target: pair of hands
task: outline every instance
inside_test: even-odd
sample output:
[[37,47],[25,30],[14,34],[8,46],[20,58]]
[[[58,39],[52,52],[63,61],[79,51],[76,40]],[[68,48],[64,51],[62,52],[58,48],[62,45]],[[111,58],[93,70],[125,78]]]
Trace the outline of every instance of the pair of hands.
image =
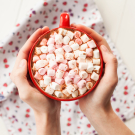
[[[117,61],[116,57],[112,54],[111,50],[108,45],[105,39],[93,30],[89,28],[79,24],[80,25],[72,24],[71,27],[74,27],[81,30],[85,32],[93,38],[96,42],[100,48],[103,56],[103,60],[105,64],[105,72],[97,87],[91,92],[87,95],[79,100],[79,104],[80,108],[85,115],[91,120],[92,118],[92,114],[96,114],[102,112],[107,112],[112,109],[110,101],[111,96],[118,81],[117,72]],[[40,93],[34,86],[31,81],[27,77],[27,62],[29,53],[31,48],[36,40],[44,33],[50,29],[47,27],[43,27],[45,28],[39,29],[29,38],[25,44],[21,49],[16,60],[16,62],[10,77],[17,87],[19,92],[19,95],[22,100],[30,105],[33,109],[35,113],[36,117],[41,116],[46,117],[45,114],[50,115],[59,115],[61,106],[61,102],[49,98]]]

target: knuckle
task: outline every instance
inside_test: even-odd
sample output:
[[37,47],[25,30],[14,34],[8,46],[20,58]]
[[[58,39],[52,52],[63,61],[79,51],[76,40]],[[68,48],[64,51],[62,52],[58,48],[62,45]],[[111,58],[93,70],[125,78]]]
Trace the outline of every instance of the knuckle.
[[114,64],[115,64],[119,63],[117,62],[117,58],[113,55],[111,59]]

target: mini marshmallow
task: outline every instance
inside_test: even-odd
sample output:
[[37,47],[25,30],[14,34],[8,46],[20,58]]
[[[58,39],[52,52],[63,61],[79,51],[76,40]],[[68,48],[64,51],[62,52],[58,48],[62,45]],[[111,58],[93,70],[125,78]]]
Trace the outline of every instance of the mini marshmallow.
[[87,82],[86,84],[86,88],[89,89],[91,89],[93,87],[93,83],[91,82]]
[[64,76],[62,77],[64,78],[68,76],[68,72],[65,72]]
[[55,76],[55,70],[51,69],[50,69],[47,71],[47,75],[50,76]]
[[56,44],[62,44],[63,40],[63,39],[62,35],[58,34],[56,35],[55,36],[55,40]]
[[82,78],[78,75],[75,75],[74,80],[74,84],[77,84],[81,79]]
[[78,96],[78,90],[77,90],[73,92],[72,93],[72,97],[74,97],[74,98]]
[[55,50],[55,54],[62,54],[63,56],[64,52],[63,48],[59,48]]
[[68,53],[72,51],[72,49],[69,45],[65,45],[64,47],[63,45],[63,49],[67,52],[65,53]]
[[74,58],[74,53],[65,53],[65,58],[68,60],[73,60]]
[[47,56],[47,60],[50,61],[51,60],[55,60],[55,55],[53,54],[48,54]]
[[85,43],[88,41],[89,41],[89,37],[85,34],[82,36],[81,37],[81,38],[84,44]]
[[72,41],[74,34],[74,33],[70,31],[67,31],[66,36],[68,36]]
[[76,67],[76,60],[71,60],[68,62],[69,68],[71,68],[72,69]]
[[49,44],[48,47],[48,51],[49,53],[53,53],[55,51],[55,47],[54,44]]
[[49,65],[48,65],[46,66],[45,67],[46,71],[50,69]]
[[56,78],[55,81],[57,83],[60,85],[64,84],[65,80],[63,79]]
[[48,86],[44,84],[44,80],[39,80],[39,83],[40,87],[45,87]]
[[75,43],[79,44],[80,46],[82,44],[82,40],[80,38],[76,38],[78,39],[75,39]]
[[79,63],[79,69],[82,70],[86,70],[88,66],[88,64],[86,63]]
[[89,73],[88,76],[86,79],[87,82],[91,81],[91,75]]
[[75,51],[74,52],[75,58],[78,58],[79,56],[79,52],[81,51],[77,50]]
[[33,58],[33,62],[37,62],[40,58],[36,55],[34,55]]
[[93,51],[94,57],[95,58],[99,58],[99,50],[97,49]]
[[67,76],[66,78],[65,76],[65,81],[66,85],[71,84],[73,80],[73,79]]
[[37,54],[41,54],[41,51],[40,47],[35,47],[35,53]]
[[55,91],[55,94],[58,98],[63,97],[63,93],[60,91]]
[[48,63],[48,61],[46,60],[39,60],[36,62],[36,66],[38,69],[47,65]]
[[60,90],[60,85],[55,82],[52,82],[50,86],[52,89],[56,90]]
[[58,66],[57,62],[54,60],[50,60],[49,63],[50,68],[54,68]]
[[61,63],[59,66],[59,69],[63,71],[65,71],[69,68],[68,67],[66,64]]
[[40,45],[42,45],[46,46],[47,44],[47,39],[43,38],[45,39],[42,39],[41,43],[40,41]]
[[94,59],[90,58],[86,58],[86,63],[92,63],[92,60]]
[[67,60],[65,58],[63,62],[61,63],[66,64],[67,64]]
[[71,45],[71,47],[74,51],[79,49],[79,44],[75,43]]
[[65,97],[69,97],[70,95],[67,90],[67,89],[63,90],[62,93],[65,93],[63,94],[67,96]]
[[80,51],[79,53],[79,57],[83,59],[87,58],[86,57],[86,52],[84,51]]
[[48,47],[47,46],[44,46],[40,47],[42,53],[48,53]]
[[58,54],[60,55],[56,55],[56,62],[63,62],[64,60],[64,58],[62,54]]
[[85,87],[81,88],[80,87],[79,91],[82,96],[87,90],[87,88]]
[[49,41],[48,39],[47,45],[52,44],[56,43],[55,42],[54,38],[49,38]]
[[74,41],[70,41],[69,43],[70,47],[73,43],[74,45]]
[[76,90],[76,88],[72,85],[68,85],[66,89],[68,92],[70,94]]
[[56,78],[62,79],[61,78],[63,77],[64,73],[64,71],[58,69],[56,73]]
[[91,76],[91,79],[95,81],[97,81],[99,79],[99,75],[97,73],[93,72]]
[[38,72],[40,75],[44,75],[46,73],[46,69],[44,68],[40,68],[38,71]]
[[49,85],[51,82],[51,77],[47,76],[44,76],[44,83],[45,85]]
[[82,79],[86,79],[88,76],[87,72],[83,71],[80,71],[79,74]]
[[40,80],[42,79],[42,77],[37,71],[34,76],[35,79]]
[[58,29],[59,33],[60,34],[65,36],[67,32],[67,30],[60,28]]
[[85,63],[85,59],[80,58],[79,56],[77,59],[77,63]]
[[68,77],[73,78],[75,77],[76,73],[74,70],[70,70],[68,74]]
[[94,63],[88,63],[87,71],[88,73],[92,73],[93,69],[94,69],[93,64]]
[[100,59],[93,59],[93,64],[98,64],[99,66],[100,62]]
[[86,48],[88,48],[87,44],[82,44],[80,47],[81,52],[82,51],[86,50]]
[[87,43],[90,48],[95,48],[96,46],[95,42],[92,40],[88,42]]
[[78,82],[77,85],[79,88],[82,88],[86,86],[86,81],[84,80],[82,80]]
[[75,31],[74,33],[74,37],[77,38],[81,37],[81,32],[79,31]]
[[93,49],[89,48],[87,48],[86,51],[86,55],[90,57],[93,56]]
[[63,44],[68,44],[70,40],[71,39],[67,36],[66,35],[63,39]]
[[96,73],[99,73],[100,67],[101,66],[94,66],[94,70],[98,72]]
[[62,44],[56,44],[55,46],[58,50],[58,48],[62,48]]
[[40,57],[41,60],[46,60],[46,54],[41,54]]
[[77,75],[79,72],[79,71],[78,67],[75,68],[71,70],[75,70],[74,71]]
[[50,88],[50,86],[47,86],[45,90],[45,92],[51,95],[54,93],[54,89]]

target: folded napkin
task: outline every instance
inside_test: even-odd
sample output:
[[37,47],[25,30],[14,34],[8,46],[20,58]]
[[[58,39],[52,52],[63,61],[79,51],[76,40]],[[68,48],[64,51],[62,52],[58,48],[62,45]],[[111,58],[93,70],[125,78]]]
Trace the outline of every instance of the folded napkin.
[[[113,43],[111,41],[105,30],[102,18],[93,0],[49,0],[46,2],[38,1],[37,5],[29,11],[26,17],[18,23],[12,32],[2,40],[0,42],[0,102],[0,115],[3,119],[7,128],[9,135],[36,135],[36,128],[35,123],[34,114],[30,106],[25,103],[19,98],[17,89],[10,79],[9,75],[10,75],[16,59],[17,54],[19,50],[30,36],[37,28],[41,28],[46,25],[50,27],[50,29],[54,28],[59,26],[59,22],[60,14],[65,11],[69,13],[71,17],[71,23],[76,23],[85,25],[92,28],[100,34],[106,39],[118,61],[118,73],[119,81],[117,87],[116,87],[111,100],[112,104],[114,110],[120,118],[124,121],[128,120],[134,116],[135,98],[135,85],[129,72],[123,62]],[[95,130],[81,111],[78,105],[78,101],[72,101],[70,102],[62,102],[61,113],[61,129],[62,135],[95,135],[97,134]]]

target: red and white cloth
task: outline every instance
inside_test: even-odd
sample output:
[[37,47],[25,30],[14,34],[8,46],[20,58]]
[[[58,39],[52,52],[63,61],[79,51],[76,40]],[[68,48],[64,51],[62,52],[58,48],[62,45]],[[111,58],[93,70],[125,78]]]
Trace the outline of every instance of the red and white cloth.
[[[12,32],[2,40],[0,42],[0,101],[2,101],[0,104],[0,115],[3,119],[7,128],[9,135],[36,135],[36,129],[34,115],[32,110],[29,105],[28,105],[21,100],[18,95],[18,92],[15,86],[11,81],[9,76],[11,72],[15,62],[17,54],[25,42],[36,29],[40,27],[47,26],[51,29],[59,26],[59,22],[60,14],[65,11],[69,13],[71,17],[71,23],[76,23],[85,25],[92,28],[100,34],[106,39],[118,61],[118,70],[119,82],[113,94],[112,99],[112,104],[113,108],[120,118],[125,121],[131,118],[135,115],[135,85],[129,72],[123,62],[113,43],[111,41],[105,30],[102,18],[93,0],[48,0],[47,2],[39,1],[37,5],[33,8],[32,8],[28,14],[23,20],[18,23]],[[84,115],[80,110],[78,105],[78,101],[72,101],[70,102],[62,102],[61,113],[61,129],[62,135],[96,135],[97,133]]]

